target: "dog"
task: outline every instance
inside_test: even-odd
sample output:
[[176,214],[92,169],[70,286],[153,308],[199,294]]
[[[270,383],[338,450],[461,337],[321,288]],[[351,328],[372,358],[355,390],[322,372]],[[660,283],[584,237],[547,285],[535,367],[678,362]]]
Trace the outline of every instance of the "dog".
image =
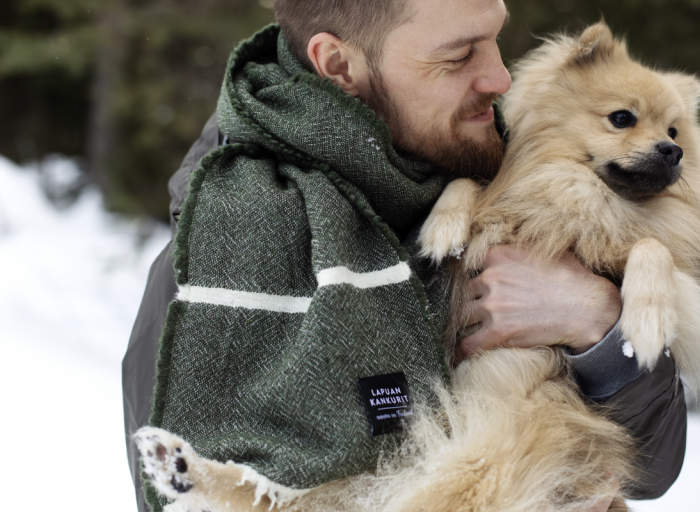
[[[694,117],[700,91],[697,79],[686,75],[654,72],[631,60],[623,43],[602,23],[590,27],[577,38],[563,36],[548,41],[518,65],[512,90],[501,105],[511,135],[504,163],[494,182],[485,188],[469,180],[457,180],[447,187],[423,226],[420,237],[423,255],[437,261],[453,255],[453,317],[446,338],[452,347],[459,331],[470,322],[462,307],[464,283],[480,266],[489,247],[499,244],[528,245],[544,262],[570,250],[592,271],[624,277],[622,328],[641,365],[652,367],[666,347],[670,347],[690,387],[697,388],[698,352],[689,334],[700,332],[700,257],[700,217],[696,197],[700,132]],[[409,438],[396,453],[385,456],[375,470],[307,490],[284,489],[241,464],[202,459],[184,439],[148,426],[136,434],[145,470],[154,488],[171,502],[169,510],[199,512],[283,510],[304,512],[329,511],[592,512],[615,496],[611,510],[625,510],[623,491],[641,477],[634,465],[634,445],[623,428],[606,418],[606,412],[585,403],[567,372],[565,357],[559,350],[498,348],[474,355],[455,368],[451,389],[438,388],[443,410],[420,410],[409,429]]]
[[623,309],[619,324],[625,339],[624,354],[637,357],[640,368],[652,369],[663,353],[671,353],[681,369],[681,377],[690,396],[697,399],[700,382],[700,344],[696,341],[700,326],[700,206],[697,193],[700,186],[700,130],[696,117],[700,96],[700,82],[692,75],[653,71],[630,58],[625,42],[616,39],[603,21],[586,29],[578,39],[563,36],[548,41],[516,66],[512,90],[499,102],[509,133],[508,151],[496,179],[485,188],[467,179],[456,180],[447,187],[421,230],[422,255],[438,262],[450,255],[453,284],[451,321],[444,339],[449,349],[469,330],[469,279],[479,272],[490,247],[503,244],[530,248],[539,261],[546,264],[570,250],[587,269],[621,282]]

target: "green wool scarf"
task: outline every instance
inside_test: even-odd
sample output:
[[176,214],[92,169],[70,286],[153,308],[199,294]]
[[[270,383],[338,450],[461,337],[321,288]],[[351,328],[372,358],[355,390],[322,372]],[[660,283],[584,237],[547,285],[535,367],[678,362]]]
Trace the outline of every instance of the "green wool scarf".
[[[403,372],[414,400],[429,407],[438,405],[433,385],[449,379],[439,339],[448,309],[445,274],[412,257],[417,252],[416,231],[446,184],[428,164],[404,158],[394,151],[387,126],[367,107],[328,81],[308,73],[294,57],[277,26],[270,26],[239,46],[230,58],[217,111],[220,131],[231,141],[203,158],[192,174],[175,241],[175,269],[179,293],[169,308],[160,348],[151,424],[182,436],[204,457],[243,464],[281,487],[302,490],[373,468],[381,452],[393,451],[403,438],[401,433],[371,437],[368,417],[356,379]],[[147,498],[154,511],[162,508],[152,488],[147,488]]]

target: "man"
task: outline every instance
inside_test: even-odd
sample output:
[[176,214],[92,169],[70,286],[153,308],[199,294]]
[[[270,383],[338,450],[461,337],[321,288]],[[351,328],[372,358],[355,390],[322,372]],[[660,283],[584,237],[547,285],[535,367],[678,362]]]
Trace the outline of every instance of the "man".
[[[508,16],[502,0],[364,0],[331,1],[277,0],[274,8],[283,33],[269,27],[238,49],[230,62],[217,112],[171,182],[173,229],[179,235],[154,264],[124,362],[125,423],[139,510],[146,510],[138,473],[138,461],[129,437],[148,421],[181,434],[204,456],[243,463],[283,487],[303,489],[371,468],[380,450],[389,448],[396,433],[372,438],[355,379],[403,371],[416,401],[436,403],[430,382],[449,379],[442,350],[433,343],[445,324],[447,298],[444,273],[417,258],[416,232],[449,176],[490,178],[497,169],[503,151],[491,103],[511,86],[495,41]],[[545,270],[531,263],[527,252],[500,246],[491,250],[482,274],[473,280],[475,319],[483,326],[457,346],[457,357],[498,345],[529,347],[564,339],[584,395],[618,408],[617,420],[639,439],[649,477],[635,493],[640,499],[663,495],[679,474],[685,447],[685,403],[673,362],[665,357],[653,372],[638,372],[636,360],[624,357],[616,324],[621,312],[620,292],[611,282],[587,271],[569,254]],[[153,388],[158,342],[163,327],[155,394]],[[387,125],[381,124],[363,104],[371,107]],[[174,250],[177,287],[173,280]]]

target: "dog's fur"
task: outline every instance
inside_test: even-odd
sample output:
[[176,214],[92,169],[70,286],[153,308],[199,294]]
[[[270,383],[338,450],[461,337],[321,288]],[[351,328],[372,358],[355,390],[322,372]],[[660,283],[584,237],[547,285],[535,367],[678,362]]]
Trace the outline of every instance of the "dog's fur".
[[[512,133],[504,165],[494,183],[485,190],[469,180],[458,180],[451,184],[436,205],[420,235],[425,254],[437,260],[462,253],[454,276],[457,290],[465,289],[463,281],[479,269],[489,246],[504,243],[529,245],[543,261],[571,249],[589,269],[620,276],[624,273],[622,326],[643,365],[652,366],[665,346],[671,347],[689,382],[697,388],[698,352],[688,334],[700,332],[700,268],[700,218],[695,196],[700,135],[695,119],[700,84],[689,75],[656,73],[631,61],[622,42],[615,41],[606,25],[599,24],[587,29],[579,39],[564,37],[549,41],[521,63],[502,109]],[[275,485],[244,466],[201,459],[185,441],[160,429],[144,428],[137,435],[145,469],[157,490],[172,501],[171,509],[193,512],[284,510],[306,512],[325,511],[544,512],[587,511],[640,478],[631,463],[635,449],[625,431],[582,400],[566,371],[565,359],[556,349],[542,348],[529,350],[497,349],[474,356],[455,369],[452,390],[440,389],[444,413],[438,416],[424,410],[410,427],[410,438],[397,454],[387,454],[375,471],[300,492]],[[619,166],[649,172],[652,166],[642,164],[672,125],[678,130],[677,143],[683,148],[682,183],[666,187],[651,179],[652,192],[634,189],[630,194],[619,188]],[[608,125],[607,115],[622,108],[639,114],[636,127],[617,131]],[[458,330],[469,322],[458,303],[468,298],[456,293],[451,343]],[[610,510],[627,510],[617,498]]]

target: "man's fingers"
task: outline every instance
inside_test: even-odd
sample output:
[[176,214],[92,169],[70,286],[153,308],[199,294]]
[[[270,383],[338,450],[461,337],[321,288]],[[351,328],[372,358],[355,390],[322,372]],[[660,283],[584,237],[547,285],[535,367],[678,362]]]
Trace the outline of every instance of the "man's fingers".
[[458,362],[468,357],[474,353],[481,350],[487,350],[500,344],[498,338],[493,331],[493,324],[489,322],[485,322],[476,332],[462,339],[456,348],[455,352],[455,356]]
[[[459,341],[455,351],[455,354],[459,360],[465,358],[480,349],[484,339],[484,333],[491,324],[489,314],[482,306],[483,300],[473,300],[470,305],[470,309],[467,324],[460,333],[463,338]],[[490,347],[483,347],[484,350]],[[486,336],[490,336],[487,331]]]
[[469,288],[473,299],[479,299],[487,294],[487,288],[482,279],[482,274],[481,274],[469,280]]
[[471,328],[476,324],[483,323],[490,318],[487,311],[483,308],[483,300],[478,299],[470,301],[468,308],[468,317],[465,328],[469,332],[463,335],[466,337],[475,331]]

